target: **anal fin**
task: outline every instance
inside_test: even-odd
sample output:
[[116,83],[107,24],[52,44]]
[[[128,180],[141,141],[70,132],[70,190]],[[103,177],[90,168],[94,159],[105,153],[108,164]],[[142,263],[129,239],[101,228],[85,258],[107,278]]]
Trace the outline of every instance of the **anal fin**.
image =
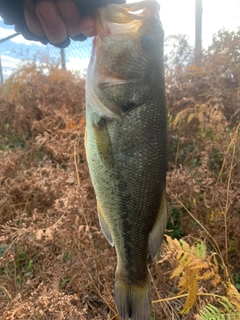
[[152,260],[155,257],[161,245],[166,227],[167,217],[167,211],[166,194],[164,189],[163,191],[160,206],[156,221],[149,235],[149,248]]
[[114,246],[114,241],[113,241],[110,229],[105,218],[101,207],[98,201],[97,204],[98,214],[100,226],[103,233],[106,239],[107,239],[111,246]]

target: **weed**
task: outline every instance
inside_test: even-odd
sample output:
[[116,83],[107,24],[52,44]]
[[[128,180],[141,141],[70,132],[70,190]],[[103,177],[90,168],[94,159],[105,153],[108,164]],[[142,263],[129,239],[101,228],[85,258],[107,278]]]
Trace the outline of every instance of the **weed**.
[[233,279],[234,284],[238,291],[240,292],[240,274],[238,274],[234,276]]
[[0,247],[0,258],[2,258],[6,249],[8,248],[8,245],[6,244],[1,246]]
[[179,239],[183,237],[184,235],[184,231],[182,230],[181,223],[181,216],[182,214],[178,208],[172,208],[171,212],[169,215],[167,222],[167,227],[166,227],[169,231],[168,230],[169,235],[173,238]]
[[67,279],[63,279],[60,284],[60,287],[63,288],[67,285],[66,284],[71,280],[68,278]]

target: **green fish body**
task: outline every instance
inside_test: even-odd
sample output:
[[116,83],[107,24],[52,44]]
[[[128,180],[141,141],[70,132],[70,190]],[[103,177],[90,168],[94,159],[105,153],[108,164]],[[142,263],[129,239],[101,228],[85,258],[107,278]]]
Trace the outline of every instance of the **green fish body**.
[[[144,1],[140,3],[119,6],[111,5],[100,10],[101,28],[98,35],[95,39],[91,62],[88,71],[86,90],[86,131],[85,142],[87,158],[90,174],[96,195],[99,219],[102,231],[110,244],[115,246],[117,257],[117,266],[115,278],[115,300],[118,312],[123,319],[144,320],[149,320],[151,311],[150,294],[150,283],[148,274],[147,263],[148,252],[154,257],[159,249],[161,244],[165,229],[167,212],[165,194],[167,162],[166,147],[166,111],[163,58],[163,31],[158,16],[158,4],[154,1]],[[140,19],[136,9],[143,9]]]

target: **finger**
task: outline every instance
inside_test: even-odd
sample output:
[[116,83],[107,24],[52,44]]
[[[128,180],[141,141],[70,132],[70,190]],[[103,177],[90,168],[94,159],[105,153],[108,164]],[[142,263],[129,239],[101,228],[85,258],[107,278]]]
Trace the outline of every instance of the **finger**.
[[95,35],[95,21],[93,17],[91,16],[88,16],[84,17],[80,20],[78,25],[78,29],[82,31],[80,32],[86,36],[86,37],[90,37]]
[[24,0],[23,5],[23,9],[26,22],[27,25],[29,29],[32,33],[38,37],[43,37],[45,34],[40,22],[35,11],[35,4],[33,0]]
[[36,5],[36,12],[37,16],[41,23],[43,29],[50,43],[60,43],[64,41],[67,37],[67,31],[64,23],[59,13],[55,4],[52,0],[39,0]]
[[93,34],[94,20],[92,17],[82,17],[81,19],[81,15],[75,3],[71,0],[57,0],[56,3],[57,8],[66,26],[68,34],[73,38],[74,37],[79,34],[83,33],[88,36]]
[[70,0],[56,0],[55,3],[58,11],[66,27],[68,35],[72,37],[73,37],[80,32],[77,30],[77,26],[80,20],[81,16],[74,2]]

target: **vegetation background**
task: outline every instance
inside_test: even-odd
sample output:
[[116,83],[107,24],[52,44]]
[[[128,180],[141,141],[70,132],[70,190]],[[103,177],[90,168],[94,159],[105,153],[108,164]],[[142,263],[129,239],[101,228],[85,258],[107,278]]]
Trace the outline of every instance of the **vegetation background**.
[[[62,70],[57,65],[46,63],[42,65],[24,64],[0,88],[0,316],[2,320],[19,319],[118,319],[113,300],[113,284],[116,261],[114,249],[105,241],[98,224],[94,192],[89,178],[84,149],[85,109],[85,77]],[[152,283],[152,296],[153,302],[152,319],[240,319],[240,219],[240,139],[239,135],[240,103],[240,32],[221,30],[213,38],[212,44],[203,55],[200,65],[194,65],[194,52],[184,37],[177,36],[166,38],[166,87],[168,110],[169,169],[167,183],[169,214],[165,241],[158,256],[148,267]]]

